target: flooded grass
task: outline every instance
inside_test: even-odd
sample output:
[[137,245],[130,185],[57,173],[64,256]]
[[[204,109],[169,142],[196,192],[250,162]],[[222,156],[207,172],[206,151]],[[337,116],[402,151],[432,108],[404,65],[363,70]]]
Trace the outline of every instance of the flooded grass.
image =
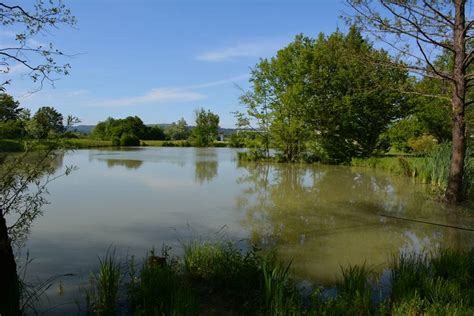
[[[170,256],[166,247],[160,256],[150,252],[139,269],[133,260],[129,261],[127,281],[122,284],[128,294],[124,312],[135,315],[368,315],[474,315],[474,251],[441,250],[435,253],[403,254],[394,259],[390,272],[390,291],[379,300],[373,299],[380,285],[379,277],[365,265],[357,265],[341,268],[341,277],[332,288],[314,287],[311,295],[303,295],[290,273],[291,264],[278,261],[273,253],[258,252],[254,250],[241,251],[233,243],[219,242],[214,243],[193,241],[184,245],[184,256],[180,258]],[[119,269],[121,264],[112,253],[108,252],[100,262],[100,270],[94,278],[95,293],[92,312],[97,315],[115,315],[119,309],[118,289],[123,271]]]

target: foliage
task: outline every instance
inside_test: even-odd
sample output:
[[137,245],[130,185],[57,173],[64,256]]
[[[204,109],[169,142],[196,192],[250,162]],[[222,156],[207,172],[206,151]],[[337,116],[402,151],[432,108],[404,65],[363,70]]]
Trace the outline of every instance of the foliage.
[[90,287],[86,293],[87,297],[87,306],[89,311],[93,312],[97,315],[116,315],[119,299],[119,291],[121,283],[122,274],[120,264],[115,255],[115,249],[111,249],[109,248],[103,258],[99,258],[99,272],[95,274],[91,275]]
[[313,312],[318,315],[370,315],[374,314],[376,307],[372,300],[372,285],[373,281],[372,274],[365,265],[360,266],[350,266],[346,268],[341,268],[342,274],[342,278],[337,282],[336,287],[337,292],[335,296],[328,299],[323,298],[319,291],[314,292]]
[[[27,6],[2,4],[0,8],[0,24],[5,28],[15,29],[15,33],[5,40],[14,43],[2,49],[0,56],[0,72],[8,75],[14,66],[20,66],[29,71],[28,75],[34,82],[38,82],[41,88],[45,80],[52,83],[56,80],[52,75],[57,74],[69,75],[70,64],[59,64],[58,59],[64,54],[51,43],[46,44],[33,39],[38,35],[48,34],[52,30],[56,29],[63,25],[73,26],[77,22],[69,9],[60,0],[53,0],[47,1],[35,0],[32,4]],[[12,80],[7,80],[0,84],[2,88]]]
[[408,145],[414,153],[419,154],[427,154],[433,151],[436,147],[438,142],[436,138],[434,136],[427,134],[423,134],[423,135],[419,137],[415,137],[408,139]]
[[[395,88],[407,84],[407,73],[403,71],[377,67],[376,64],[392,61],[385,51],[375,49],[368,41],[364,39],[356,28],[352,27],[346,35],[338,31],[328,36],[320,34],[316,40],[299,34],[288,46],[281,50],[270,60],[264,59],[253,69],[251,76],[252,90],[242,96],[241,100],[247,108],[247,113],[237,115],[240,126],[251,128],[253,123],[257,123],[254,129],[263,152],[267,152],[269,143],[277,150],[284,161],[295,161],[300,159],[305,152],[311,151],[314,147],[308,145],[307,140],[312,139],[317,141],[326,154],[317,153],[319,157],[327,157],[331,162],[346,162],[352,157],[366,157],[381,148],[380,136],[393,121],[404,116],[408,108],[408,99]],[[367,59],[376,59],[377,63],[366,63]]]
[[166,136],[164,131],[160,126],[157,125],[147,128],[147,133],[144,134],[142,139],[147,140],[163,140],[167,137]]
[[22,110],[19,106],[19,102],[14,100],[13,97],[5,93],[0,93],[0,122],[13,121],[18,119],[19,117],[20,111]]
[[19,120],[9,120],[4,122],[0,122],[0,139],[17,139],[24,138],[26,135],[25,127],[23,122]]
[[131,273],[128,287],[129,295],[129,301],[134,315],[195,315],[198,309],[196,295],[179,272],[178,267],[174,261],[168,256],[167,249],[164,247],[160,258],[152,250],[145,260],[141,269],[138,275],[135,274],[136,269],[134,261],[132,260],[130,269]]
[[171,140],[185,140],[189,138],[190,134],[190,129],[183,117],[176,122],[171,123],[170,125],[166,127],[165,132],[166,137]]
[[426,131],[423,127],[419,120],[416,116],[411,115],[406,117],[395,122],[389,129],[387,133],[391,146],[400,151],[406,152],[410,152],[410,147],[408,144],[409,139],[418,137]]
[[151,140],[163,140],[165,137],[164,131],[158,126],[146,126],[140,118],[136,116],[130,116],[123,119],[115,119],[110,117],[104,121],[97,124],[91,133],[91,137],[103,140],[111,140],[116,145],[120,145],[120,139],[125,135],[132,135],[138,139]]
[[136,136],[132,134],[122,134],[122,136],[120,138],[120,146],[139,146],[140,144],[140,139]]
[[192,132],[195,142],[196,146],[201,147],[206,147],[212,144],[216,138],[218,133],[219,121],[219,116],[213,113],[209,110],[206,111],[203,108],[195,110],[195,121],[196,125]]
[[66,129],[63,122],[63,115],[56,110],[52,107],[40,107],[33,117],[28,128],[29,134],[36,138],[41,139],[46,138],[51,135],[63,133]]

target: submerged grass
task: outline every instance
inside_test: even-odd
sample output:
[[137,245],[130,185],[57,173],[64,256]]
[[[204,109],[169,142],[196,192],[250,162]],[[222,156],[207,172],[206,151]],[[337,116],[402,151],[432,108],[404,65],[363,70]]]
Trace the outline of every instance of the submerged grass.
[[194,241],[184,244],[184,257],[170,257],[168,248],[163,248],[161,256],[157,256],[152,250],[139,268],[132,259],[129,263],[127,282],[120,282],[123,272],[113,253],[108,252],[100,262],[101,268],[94,282],[96,288],[89,297],[95,314],[110,315],[117,313],[119,286],[125,286],[129,303],[122,312],[134,315],[414,315],[474,315],[474,251],[442,250],[435,253],[403,254],[393,259],[390,276],[390,289],[381,299],[374,299],[380,286],[377,275],[365,265],[341,268],[341,277],[332,288],[315,287],[310,302],[308,297],[303,297],[290,273],[290,263],[285,264],[277,260],[274,252],[266,253],[252,249],[244,252],[229,242],[205,242]]

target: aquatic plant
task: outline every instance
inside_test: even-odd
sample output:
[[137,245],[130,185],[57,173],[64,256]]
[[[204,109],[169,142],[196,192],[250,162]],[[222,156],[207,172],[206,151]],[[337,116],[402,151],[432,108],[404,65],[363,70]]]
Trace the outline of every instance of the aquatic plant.
[[155,251],[151,251],[146,258],[140,271],[139,275],[135,275],[135,265],[133,261],[130,264],[130,281],[128,285],[128,298],[131,310],[134,315],[196,315],[199,307],[195,293],[179,270],[178,263],[169,257],[167,248],[164,247],[160,256],[155,255]]
[[96,314],[97,315],[115,315],[117,311],[119,300],[119,290],[121,286],[122,273],[120,261],[117,258],[115,254],[115,249],[109,248],[103,257],[99,257],[99,271],[96,273],[91,275],[90,282],[90,287],[86,291],[86,303],[88,311]]

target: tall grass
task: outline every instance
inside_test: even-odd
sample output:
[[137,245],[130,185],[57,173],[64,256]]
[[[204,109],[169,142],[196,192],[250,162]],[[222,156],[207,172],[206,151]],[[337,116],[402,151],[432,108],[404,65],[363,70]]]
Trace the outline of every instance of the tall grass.
[[320,292],[316,292],[314,296],[314,304],[311,311],[314,315],[372,315],[375,311],[375,305],[372,300],[373,285],[372,272],[364,265],[360,266],[350,266],[346,268],[341,268],[342,278],[336,283],[336,292],[335,296],[328,298],[323,297]]
[[99,257],[99,270],[96,274],[92,274],[90,281],[91,282],[90,287],[86,292],[86,299],[88,311],[98,315],[116,315],[119,303],[119,291],[121,284],[122,274],[120,261],[116,258],[115,249],[111,249],[109,248],[103,258]]
[[[136,276],[132,273],[128,287],[128,294],[131,311],[135,315],[196,315],[199,307],[195,293],[181,273],[176,261],[171,260],[165,247],[160,258],[155,255],[154,251],[151,251],[145,260],[138,276]],[[132,261],[130,271],[135,271],[134,264]]]
[[396,315],[404,313],[408,315],[474,315],[474,251],[441,250],[437,253],[403,255],[395,260],[392,272],[392,290],[391,299],[393,306],[393,310]]
[[[284,264],[276,259],[275,253],[260,252],[253,249],[246,251],[239,250],[233,243],[192,241],[185,244],[183,258],[169,257],[168,248],[163,248],[161,255],[150,252],[139,269],[132,259],[130,264],[128,281],[125,285],[128,292],[128,308],[120,311],[136,315],[343,315],[474,315],[474,251],[441,250],[435,253],[403,254],[394,258],[390,275],[390,289],[381,300],[373,300],[380,286],[376,275],[364,265],[341,268],[341,277],[332,288],[316,288],[308,305],[290,275],[290,264]],[[100,269],[94,280],[96,288],[93,295],[89,295],[93,313],[100,315],[110,315],[118,313],[118,294],[122,272],[113,252],[109,251],[100,262]]]
[[[406,156],[400,157],[373,157],[365,159],[353,159],[351,165],[361,167],[369,167],[388,171],[395,174],[413,177],[424,183],[429,184],[443,191],[447,185],[449,174],[449,168],[451,157],[451,143],[441,143],[433,151],[424,157],[410,157]],[[467,194],[470,192],[474,178],[474,162],[469,153],[466,153],[464,180],[464,193]]]
[[292,286],[289,273],[291,262],[286,265],[277,261],[273,255],[264,257],[260,264],[261,268],[261,274],[264,282],[263,291],[264,306],[263,313],[266,315],[295,315],[299,314],[299,310],[297,294]]

